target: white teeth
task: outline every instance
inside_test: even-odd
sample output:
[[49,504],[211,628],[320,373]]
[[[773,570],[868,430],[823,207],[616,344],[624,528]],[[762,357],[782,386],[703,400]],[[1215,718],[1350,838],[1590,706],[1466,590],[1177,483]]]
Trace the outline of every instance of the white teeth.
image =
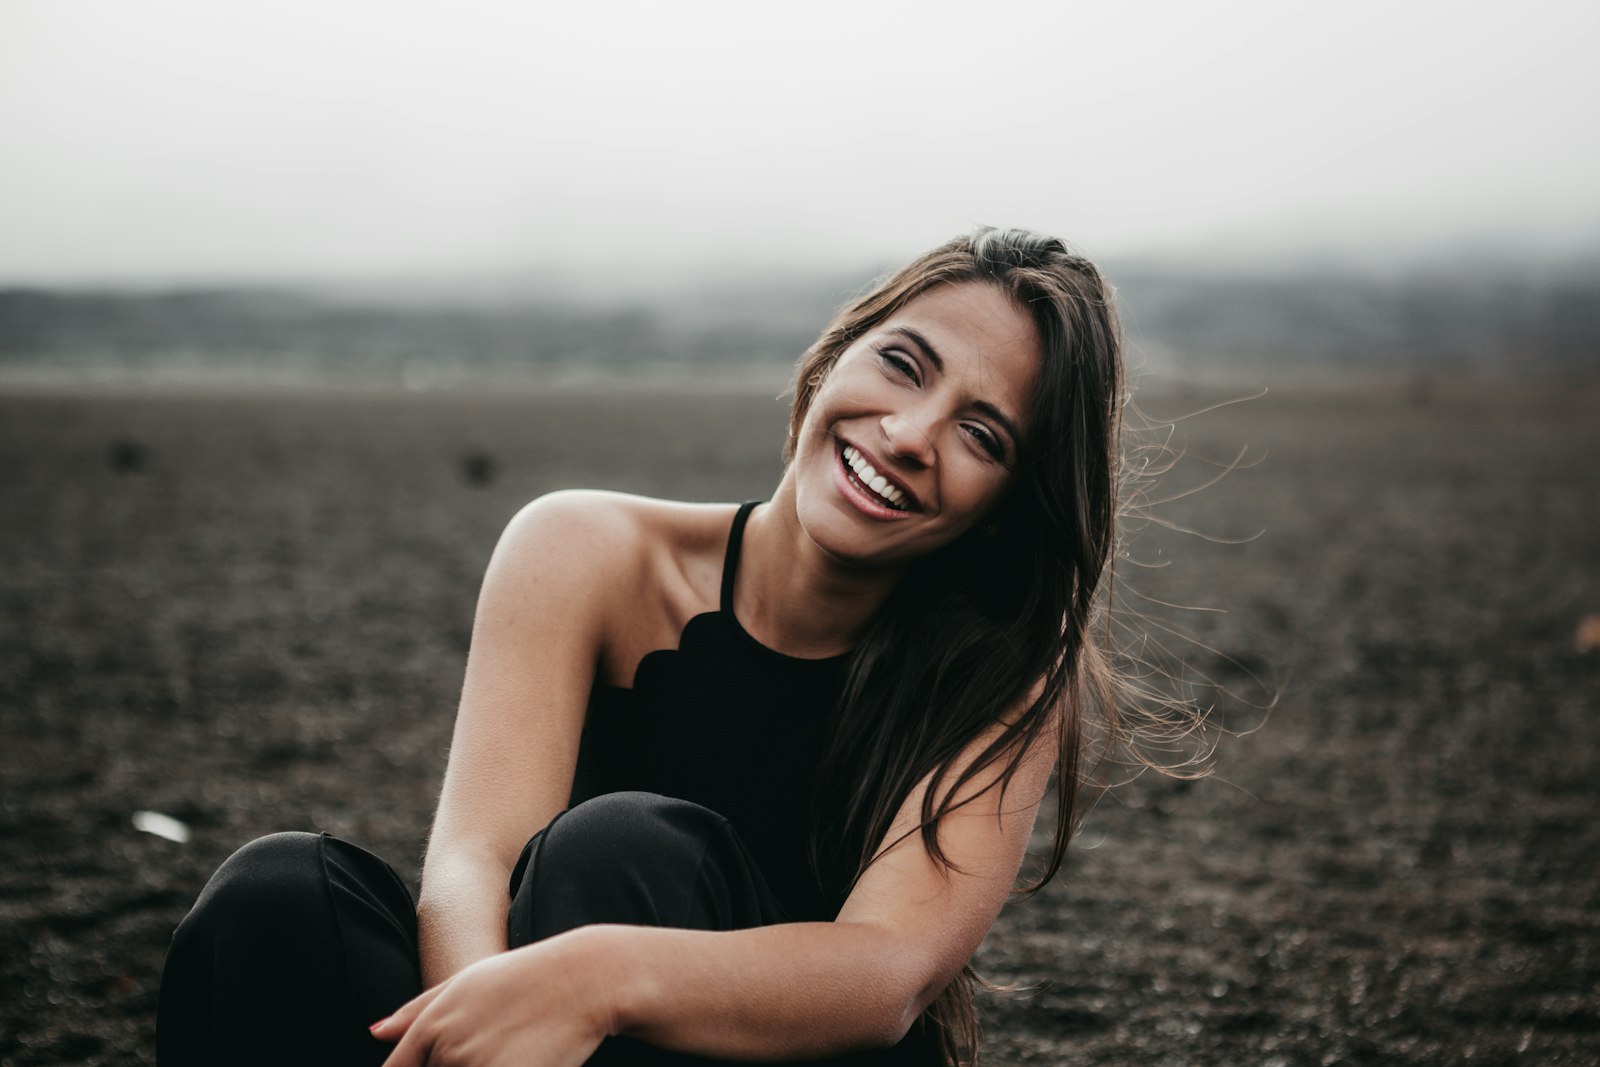
[[903,508],[906,495],[873,468],[855,448],[847,446],[842,451],[843,458],[861,483],[892,504]]

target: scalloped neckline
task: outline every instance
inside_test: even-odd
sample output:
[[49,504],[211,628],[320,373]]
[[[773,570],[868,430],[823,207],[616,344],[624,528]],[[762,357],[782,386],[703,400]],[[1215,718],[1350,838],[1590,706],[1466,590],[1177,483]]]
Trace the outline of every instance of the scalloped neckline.
[[831,656],[818,658],[794,656],[774,649],[761,642],[745,628],[733,609],[733,595],[745,528],[750,515],[763,501],[746,501],[739,506],[731,522],[719,584],[718,604],[715,609],[700,612],[687,619],[679,632],[675,646],[654,649],[645,653],[636,663],[628,685],[603,684],[595,688],[633,692],[647,660],[659,655],[682,654],[685,636],[695,624],[710,623],[723,618],[740,644],[754,654],[793,669],[805,670],[811,667],[833,665],[841,662],[851,655],[853,649]]
[[647,662],[653,658],[683,655],[685,637],[693,626],[717,623],[723,619],[745,650],[792,669],[803,670],[833,666],[843,662],[851,655],[853,650],[822,658],[796,657],[771,648],[762,643],[747,631],[733,613],[719,609],[699,612],[688,620],[680,631],[677,646],[653,649],[642,656],[636,664],[628,685],[601,683],[594,689],[633,693]]

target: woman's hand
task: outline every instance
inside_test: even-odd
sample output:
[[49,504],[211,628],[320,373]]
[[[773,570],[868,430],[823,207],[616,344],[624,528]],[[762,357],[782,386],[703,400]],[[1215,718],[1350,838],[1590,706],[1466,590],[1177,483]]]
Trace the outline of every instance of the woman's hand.
[[516,949],[480,961],[420,995],[371,1028],[375,1038],[398,1043],[384,1064],[390,1067],[580,1067],[613,1029],[611,1011],[601,983],[574,958],[572,938],[562,937]]

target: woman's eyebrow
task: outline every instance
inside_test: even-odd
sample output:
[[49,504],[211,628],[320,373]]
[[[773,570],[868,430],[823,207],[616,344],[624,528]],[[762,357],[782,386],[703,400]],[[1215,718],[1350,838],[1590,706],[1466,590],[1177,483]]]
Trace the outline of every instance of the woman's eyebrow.
[[912,328],[905,326],[897,326],[890,328],[889,333],[898,335],[908,340],[919,349],[924,356],[940,374],[944,373],[944,363],[936,350],[923,334]]
[[1021,443],[1022,438],[1014,422],[1003,411],[987,401],[978,400],[973,403],[973,407],[986,415],[999,424],[1005,433],[1011,438],[1014,447]]
[[[913,344],[927,360],[940,374],[944,373],[944,362],[936,350],[923,334],[911,327],[900,325],[889,328],[887,332],[901,337]],[[1014,445],[1020,443],[1022,438],[1014,421],[996,406],[988,401],[978,400],[972,406],[998,423],[1011,439]]]

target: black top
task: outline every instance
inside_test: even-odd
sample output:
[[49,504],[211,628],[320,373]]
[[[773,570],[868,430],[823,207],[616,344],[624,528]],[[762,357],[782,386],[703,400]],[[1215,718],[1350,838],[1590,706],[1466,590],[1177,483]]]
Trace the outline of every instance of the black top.
[[822,892],[811,872],[808,853],[811,793],[824,732],[845,677],[848,654],[824,659],[793,658],[762,645],[743,628],[733,612],[733,592],[744,526],[757,501],[740,506],[731,526],[722,577],[719,610],[696,615],[684,626],[677,649],[651,651],[638,664],[632,689],[596,684],[589,703],[571,803],[613,791],[644,790],[699,803],[729,818],[792,921],[832,920],[841,902]]

